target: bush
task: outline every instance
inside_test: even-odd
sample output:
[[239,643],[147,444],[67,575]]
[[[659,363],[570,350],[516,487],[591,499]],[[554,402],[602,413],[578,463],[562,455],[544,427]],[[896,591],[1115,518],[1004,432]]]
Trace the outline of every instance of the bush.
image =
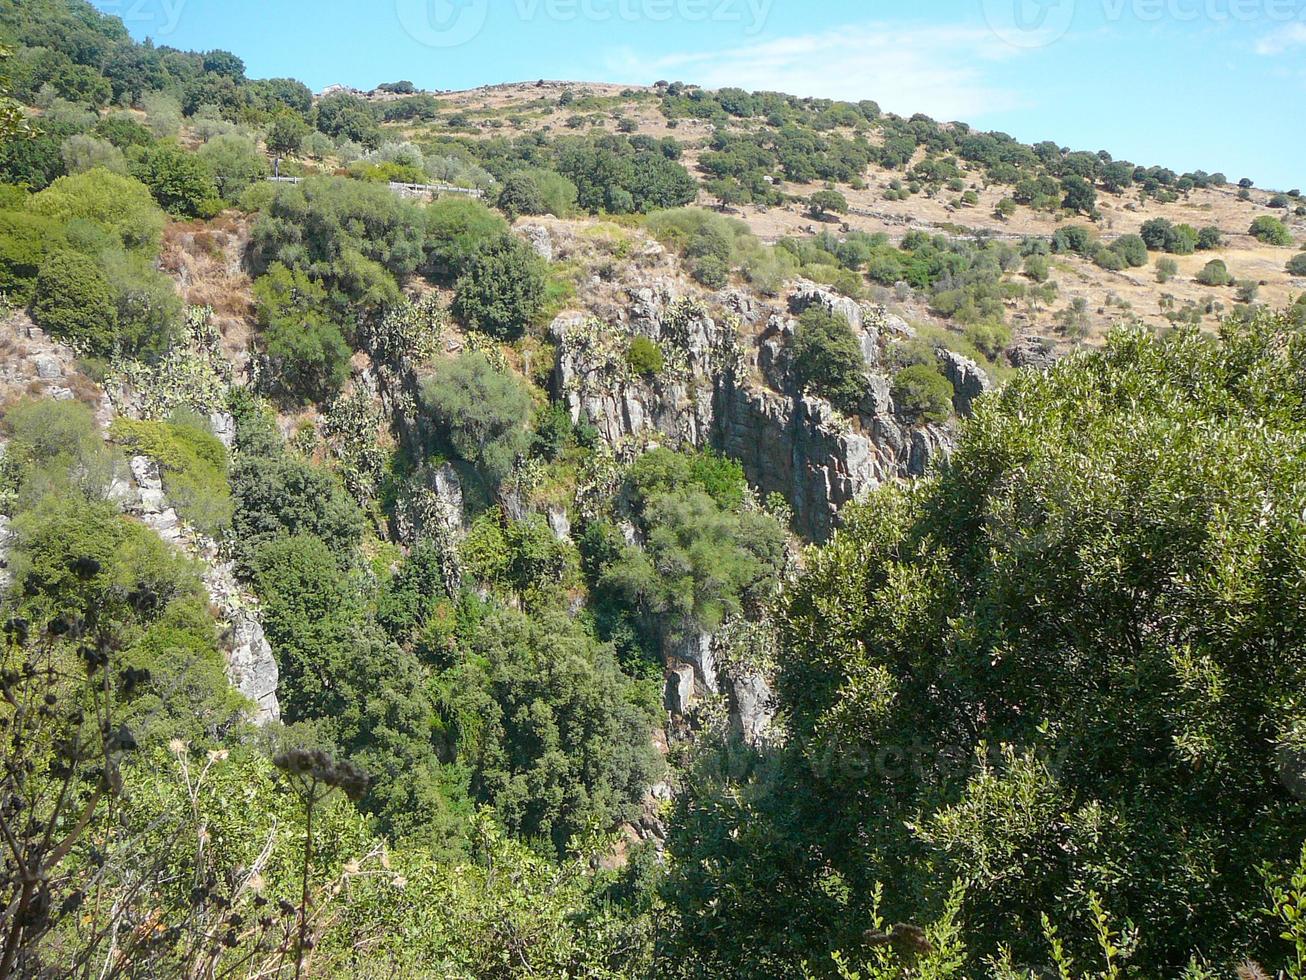
[[652,340],[643,336],[635,336],[631,341],[627,350],[626,357],[627,364],[635,375],[652,377],[662,372],[664,364],[664,359],[660,347]]
[[113,235],[126,247],[152,252],[157,251],[165,219],[147,188],[137,180],[95,168],[85,173],[59,178],[49,187],[32,197],[28,203],[28,210],[66,225],[79,219],[87,221]]
[[1206,226],[1199,230],[1197,246],[1198,250],[1213,250],[1222,247],[1223,243],[1223,239],[1222,234],[1219,228],[1214,226]]
[[187,218],[214,216],[221,208],[220,196],[212,174],[198,157],[174,143],[161,143],[138,151],[131,162],[131,174],[146,185],[160,206],[172,216]]
[[913,364],[898,372],[894,379],[892,393],[896,410],[906,417],[932,423],[943,423],[953,415],[953,387],[934,365]]
[[128,170],[126,158],[120,149],[108,141],[84,134],[77,134],[64,141],[62,149],[65,170],[69,174],[80,174],[97,168],[124,176]]
[[263,348],[271,368],[268,380],[278,389],[296,400],[325,402],[337,394],[348,377],[351,352],[339,327],[330,317],[325,289],[299,270],[291,270],[277,262],[253,284],[253,292]]
[[539,315],[544,306],[545,278],[543,263],[529,245],[510,235],[504,235],[485,246],[473,255],[455,286],[454,312],[471,326],[502,339],[513,339],[520,336]]
[[1178,272],[1178,264],[1172,259],[1162,257],[1157,259],[1155,265],[1157,282],[1163,284],[1169,282]]
[[854,413],[867,390],[866,368],[861,344],[845,318],[813,307],[802,314],[793,343],[792,363],[795,382],[800,390],[807,390],[830,401],[837,409],[849,414]]
[[1292,245],[1293,241],[1291,234],[1283,222],[1276,218],[1268,216],[1260,216],[1255,219],[1249,230],[1249,234],[1264,244],[1283,247]]
[[1306,277],[1306,251],[1293,257],[1287,264],[1286,269],[1289,274],[1295,277]]
[[1025,275],[1036,283],[1042,283],[1048,280],[1050,273],[1049,263],[1046,257],[1039,255],[1030,255],[1025,260],[1023,266]]
[[363,515],[335,475],[304,460],[287,455],[277,447],[267,447],[263,452],[239,455],[231,473],[231,485],[234,503],[231,539],[246,568],[261,544],[281,538],[305,535],[321,539],[332,554],[343,557],[351,554],[361,538],[364,526]]
[[534,178],[528,174],[520,173],[510,174],[504,181],[495,205],[512,219],[521,214],[532,215],[543,214],[546,208],[542,194]]
[[1198,283],[1209,286],[1226,286],[1232,283],[1233,279],[1224,261],[1217,259],[1206,264],[1196,277]]
[[113,290],[96,262],[78,253],[62,250],[56,252],[43,262],[35,283],[33,318],[39,327],[86,355],[108,357],[118,351],[117,312]]
[[1125,258],[1116,249],[1105,246],[1099,245],[1093,253],[1093,261],[1099,267],[1109,271],[1122,271],[1127,265]]
[[11,302],[26,306],[31,300],[40,267],[51,251],[66,244],[63,240],[63,226],[57,222],[39,215],[20,211],[0,210],[0,289]]
[[144,421],[121,418],[114,421],[110,431],[115,440],[135,453],[153,459],[159,466],[164,488],[169,500],[183,519],[202,533],[214,537],[231,520],[232,501],[227,479],[228,460],[225,448],[198,416],[180,415],[168,422]]
[[1146,265],[1148,261],[1148,249],[1143,239],[1137,235],[1124,235],[1114,241],[1111,246],[1112,250],[1119,254],[1130,268],[1139,268]]
[[422,400],[451,448],[461,458],[477,466],[491,485],[497,485],[510,473],[518,457],[529,450],[531,439],[529,426],[533,405],[529,389],[517,376],[496,370],[484,353],[467,351],[455,359],[440,362],[422,388]]
[[303,271],[326,288],[331,306],[341,315],[357,306],[373,309],[397,304],[401,297],[399,285],[421,265],[424,255],[423,213],[416,204],[399,198],[385,187],[345,178],[310,178],[298,185],[278,185],[274,198],[255,225],[251,240],[251,265],[260,274],[278,262],[291,269]]
[[465,272],[473,256],[484,247],[508,233],[508,226],[501,216],[477,200],[460,196],[450,196],[438,199],[427,207],[424,216],[425,239],[429,258],[429,271],[435,277],[451,283]]
[[211,175],[220,197],[227,201],[236,201],[249,186],[265,177],[268,172],[267,162],[252,140],[240,134],[231,133],[216,136],[198,149],[197,155]]

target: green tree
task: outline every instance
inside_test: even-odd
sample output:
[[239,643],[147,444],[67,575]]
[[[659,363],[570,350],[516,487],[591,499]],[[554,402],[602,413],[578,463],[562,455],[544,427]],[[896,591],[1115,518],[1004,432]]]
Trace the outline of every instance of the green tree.
[[849,207],[847,200],[842,193],[832,190],[823,190],[813,193],[809,199],[809,212],[816,218],[823,219],[829,214],[847,214]]
[[196,155],[171,142],[165,142],[140,150],[135,154],[131,164],[131,174],[147,186],[160,206],[171,215],[184,218],[211,217],[220,209],[218,189],[210,172]]
[[1292,236],[1286,225],[1277,218],[1262,215],[1254,220],[1248,232],[1261,243],[1276,246],[1290,246],[1293,242]]
[[268,167],[265,159],[251,139],[235,132],[216,136],[199,148],[197,154],[202,163],[208,168],[220,197],[228,201],[236,201],[246,189],[267,175]]
[[[781,611],[781,667],[775,688],[791,745],[745,769],[715,768],[717,790],[678,803],[670,837],[669,912],[687,939],[679,962],[718,975],[739,975],[714,947],[741,957],[774,957],[766,976],[863,938],[876,881],[888,881],[881,914],[891,922],[930,922],[958,879],[966,884],[959,925],[972,975],[1001,947],[1019,964],[1044,964],[1049,956],[1038,914],[1047,913],[1067,954],[1082,963],[1099,939],[1079,897],[1095,891],[1114,919],[1140,927],[1128,968],[1150,976],[1178,975],[1198,949],[1204,962],[1280,959],[1282,926],[1259,915],[1266,897],[1250,866],[1297,867],[1306,818],[1284,777],[1284,746],[1298,746],[1304,662],[1300,618],[1282,611],[1299,575],[1296,459],[1281,446],[1301,430],[1302,335],[1263,315],[1212,338],[1188,329],[1159,340],[1141,329],[1115,333],[1104,350],[1063,361],[1048,375],[1021,375],[983,406],[944,472],[914,488],[887,490],[847,512],[837,539],[816,553]],[[738,902],[719,900],[752,872]]]
[[275,386],[297,399],[324,402],[338,392],[348,377],[351,352],[338,325],[331,318],[325,289],[302,272],[276,263],[252,287],[264,349],[272,369],[271,380]]
[[1069,210],[1090,215],[1096,210],[1097,194],[1092,184],[1081,176],[1071,175],[1062,180],[1061,189],[1064,195],[1062,206]]
[[455,285],[454,313],[475,328],[502,339],[513,339],[521,335],[540,313],[544,303],[545,279],[542,261],[526,243],[508,234],[486,244],[470,257],[464,272]]
[[63,224],[79,220],[88,221],[116,237],[125,247],[154,253],[157,249],[166,218],[151,197],[149,189],[135,179],[95,169],[79,174],[60,178],[47,188],[31,197],[27,206],[33,212]]
[[88,355],[107,357],[118,351],[118,317],[112,289],[97,263],[83,254],[60,249],[42,263],[36,279],[32,313],[37,324],[52,335]]
[[489,482],[496,485],[509,474],[518,456],[526,452],[530,444],[529,424],[533,406],[529,390],[518,376],[496,370],[484,353],[467,352],[454,359],[440,362],[423,387],[422,399],[452,449],[462,458],[478,466]]
[[895,409],[908,417],[934,423],[942,423],[951,417],[953,412],[953,387],[935,366],[927,364],[913,364],[899,371],[894,378],[892,393]]
[[853,414],[867,391],[866,367],[860,343],[844,317],[813,307],[801,315],[793,343],[792,362],[795,380],[800,389],[808,390],[828,400],[843,412]]
[[305,141],[311,130],[300,116],[292,113],[282,113],[275,117],[268,129],[265,138],[268,151],[275,156],[298,156]]
[[504,180],[495,205],[512,219],[520,215],[536,215],[545,213],[546,207],[543,196],[537,183],[532,175],[519,172],[510,175]]

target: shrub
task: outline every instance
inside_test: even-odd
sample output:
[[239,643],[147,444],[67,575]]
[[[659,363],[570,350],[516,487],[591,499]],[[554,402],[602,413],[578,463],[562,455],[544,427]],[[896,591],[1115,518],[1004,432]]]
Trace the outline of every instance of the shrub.
[[1306,277],[1306,251],[1291,258],[1287,264],[1286,269],[1289,274],[1295,277]]
[[470,325],[501,339],[513,339],[520,336],[542,311],[545,293],[545,277],[543,263],[529,245],[510,235],[503,235],[475,253],[455,286],[454,312]]
[[1178,264],[1173,259],[1161,257],[1157,259],[1155,264],[1157,281],[1163,284],[1169,282],[1178,272]]
[[838,409],[849,414],[855,412],[867,389],[864,357],[860,343],[845,318],[813,307],[802,314],[793,343],[792,362],[795,381],[800,390],[808,390],[828,400]]
[[1224,261],[1217,259],[1206,264],[1196,277],[1198,283],[1209,286],[1226,286],[1232,283],[1233,279]]
[[1256,217],[1248,232],[1259,241],[1265,244],[1282,247],[1292,245],[1293,241],[1291,234],[1283,222],[1276,218],[1268,216]]
[[898,372],[894,379],[892,393],[896,410],[907,417],[933,423],[946,422],[953,414],[953,387],[934,365],[913,364]]
[[29,210],[65,225],[79,219],[85,220],[113,235],[126,247],[153,252],[157,250],[165,219],[146,187],[138,180],[95,168],[84,173],[60,178],[49,187],[32,197],[28,203]]
[[184,218],[211,217],[220,210],[219,192],[211,172],[198,157],[174,143],[161,143],[138,151],[131,164],[132,175],[146,185],[160,206],[171,215]]
[[398,198],[385,187],[345,178],[310,178],[298,185],[278,185],[274,198],[255,225],[251,239],[251,263],[256,273],[263,273],[277,261],[291,269],[303,271],[326,288],[331,306],[341,313],[357,305],[371,309],[397,304],[401,297],[399,284],[420,266],[424,257],[423,213],[415,203]]
[[253,292],[263,348],[271,369],[269,379],[276,388],[296,400],[325,402],[338,393],[348,376],[351,352],[338,325],[330,317],[325,289],[302,272],[277,263],[254,283]]
[[333,555],[348,556],[362,537],[364,517],[337,477],[305,460],[285,454],[278,446],[269,446],[257,453],[241,453],[232,468],[230,480],[235,508],[231,525],[231,537],[240,558],[247,565],[261,544],[280,538],[304,535],[319,538]]
[[121,418],[114,421],[110,431],[115,440],[137,454],[151,458],[158,464],[168,499],[186,521],[202,533],[213,536],[230,521],[232,510],[232,501],[227,479],[228,460],[225,448],[199,417],[182,414],[167,422],[143,421]]
[[529,426],[533,405],[529,389],[517,376],[496,370],[484,353],[466,352],[455,359],[440,362],[422,388],[422,400],[451,448],[461,458],[477,466],[492,485],[497,485],[510,473],[518,457],[529,449],[531,439]]
[[1213,250],[1222,247],[1223,243],[1223,239],[1222,234],[1219,228],[1214,226],[1206,226],[1199,230],[1197,246],[1198,250]]
[[1041,255],[1030,255],[1025,260],[1023,266],[1025,275],[1036,283],[1042,283],[1048,280],[1050,273],[1049,264],[1047,258]]
[[228,201],[235,201],[252,184],[266,176],[268,169],[266,160],[250,138],[236,133],[229,133],[214,137],[198,149],[197,156],[209,171],[216,186],[219,196]]
[[504,181],[495,205],[512,219],[521,214],[536,215],[544,213],[546,208],[543,196],[537,183],[531,175],[519,172],[509,175]]
[[63,227],[57,222],[39,215],[20,211],[0,210],[0,289],[12,302],[25,305],[31,301],[40,266],[51,251],[66,244],[63,240]]
[[1124,235],[1114,241],[1111,246],[1112,250],[1119,254],[1130,268],[1138,268],[1146,265],[1148,260],[1148,249],[1143,239],[1137,235]]
[[645,376],[655,376],[663,371],[664,359],[660,347],[652,340],[643,336],[635,336],[631,341],[627,350],[626,357],[627,365],[636,375]]
[[508,228],[502,217],[477,200],[460,196],[450,196],[438,199],[427,207],[424,214],[424,230],[430,270],[435,277],[452,282],[464,273],[473,256],[483,247],[507,234]]
[[1125,258],[1115,249],[1105,246],[1099,245],[1093,253],[1093,261],[1099,267],[1109,271],[1122,271],[1127,265]]
[[1280,193],[1276,193],[1270,197],[1267,203],[1267,207],[1273,209],[1287,209],[1290,204],[1290,200],[1288,196]]
[[53,254],[42,263],[35,285],[33,312],[34,321],[43,329],[86,355],[108,357],[118,349],[118,320],[113,291],[98,264],[80,253],[62,250]]
[[106,140],[83,134],[75,134],[63,142],[62,151],[65,171],[69,174],[80,174],[97,168],[124,176],[127,172],[127,161],[121,150]]

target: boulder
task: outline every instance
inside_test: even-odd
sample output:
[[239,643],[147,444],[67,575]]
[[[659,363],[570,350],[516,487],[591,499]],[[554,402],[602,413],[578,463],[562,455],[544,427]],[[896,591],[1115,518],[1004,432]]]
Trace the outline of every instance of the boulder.
[[727,690],[729,719],[733,734],[748,745],[759,746],[765,741],[770,732],[775,713],[773,694],[765,678],[761,673],[753,671],[738,671],[728,679]]
[[552,237],[547,227],[536,224],[530,224],[521,226],[520,231],[527,242],[540,258],[547,262],[552,262],[555,256],[555,249]]
[[664,707],[670,715],[682,717],[688,714],[693,701],[694,691],[694,667],[687,665],[670,667],[667,672],[664,695]]
[[38,379],[49,381],[61,378],[64,373],[63,366],[58,358],[50,354],[38,354],[33,358]]
[[801,279],[796,281],[793,292],[789,300],[790,309],[796,316],[813,307],[822,309],[829,313],[842,315],[856,333],[864,330],[864,316],[862,307],[855,301],[826,289],[811,281]]
[[954,392],[954,405],[959,414],[968,417],[972,414],[974,401],[991,389],[992,385],[987,373],[972,360],[952,351],[940,348],[936,352],[941,371],[953,386]]
[[242,610],[232,617],[232,648],[227,658],[227,672],[230,684],[256,706],[253,720],[260,725],[280,719],[280,710],[276,692],[280,681],[277,664],[258,618]]

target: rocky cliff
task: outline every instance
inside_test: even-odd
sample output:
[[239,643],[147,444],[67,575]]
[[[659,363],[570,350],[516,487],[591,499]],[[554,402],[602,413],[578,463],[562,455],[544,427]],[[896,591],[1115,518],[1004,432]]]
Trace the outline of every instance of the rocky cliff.
[[[763,306],[752,296],[732,290],[709,298],[688,296],[669,278],[629,289],[629,303],[606,322],[582,313],[563,314],[552,324],[551,335],[558,351],[554,393],[568,405],[574,421],[590,423],[615,450],[633,443],[709,447],[740,461],[749,479],[763,494],[780,493],[794,509],[798,533],[815,540],[826,539],[835,526],[840,508],[875,486],[924,473],[931,462],[950,451],[952,435],[946,427],[916,424],[896,415],[883,362],[884,347],[892,336],[911,329],[881,308],[866,307],[805,282],[797,283],[784,308]],[[795,315],[816,304],[844,315],[859,336],[867,366],[867,391],[856,417],[844,417],[827,402],[797,389],[789,370],[789,347],[796,329]],[[631,337],[644,336],[658,344],[666,364],[656,376],[635,375],[624,359]],[[959,407],[968,406],[989,384],[978,367],[967,361],[970,371],[958,371],[954,379]]]

